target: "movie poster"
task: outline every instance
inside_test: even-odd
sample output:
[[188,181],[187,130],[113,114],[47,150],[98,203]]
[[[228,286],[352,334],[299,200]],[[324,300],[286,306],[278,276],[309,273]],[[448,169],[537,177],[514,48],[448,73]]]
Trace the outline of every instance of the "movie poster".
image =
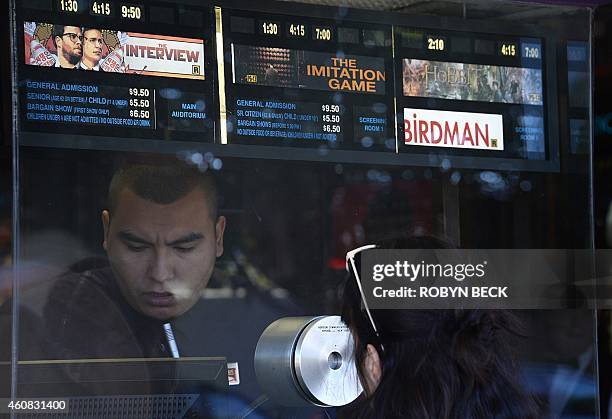
[[543,105],[543,92],[542,73],[541,69],[447,62],[443,62],[415,59],[403,59],[403,95],[407,96],[502,103],[533,105]]
[[442,147],[458,149],[476,149],[494,151],[504,150],[503,115],[468,112],[444,111],[429,109],[404,108],[404,144],[409,145],[436,147]]
[[70,69],[184,78],[204,80],[204,40],[110,30],[99,28],[85,28],[80,26],[58,25],[44,23],[24,22],[25,52],[25,64],[37,66],[58,67]]
[[279,48],[239,45],[232,43],[233,69],[233,79],[234,83],[286,88],[298,88],[331,91],[341,91],[384,95],[386,78],[384,58],[372,57],[351,55],[341,56],[337,54]]

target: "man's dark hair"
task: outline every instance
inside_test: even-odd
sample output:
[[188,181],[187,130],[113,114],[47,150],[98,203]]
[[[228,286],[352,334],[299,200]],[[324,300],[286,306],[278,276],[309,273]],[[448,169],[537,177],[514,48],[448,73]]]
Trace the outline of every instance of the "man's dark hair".
[[83,27],[82,30],[82,35],[85,36],[85,33],[88,31],[93,30],[100,31],[98,32],[102,33],[102,30],[99,28],[91,27]]
[[54,24],[52,30],[52,37],[53,43],[56,49],[57,49],[56,37],[62,37],[64,33],[65,27],[66,25],[58,25]]
[[201,188],[205,195],[213,223],[217,218],[218,193],[213,175],[208,172],[201,172],[196,168],[180,165],[159,166],[147,165],[134,165],[119,170],[114,174],[109,186],[108,197],[108,204],[111,215],[118,205],[120,192],[126,188],[141,198],[159,204],[170,204],[187,195],[197,187]]

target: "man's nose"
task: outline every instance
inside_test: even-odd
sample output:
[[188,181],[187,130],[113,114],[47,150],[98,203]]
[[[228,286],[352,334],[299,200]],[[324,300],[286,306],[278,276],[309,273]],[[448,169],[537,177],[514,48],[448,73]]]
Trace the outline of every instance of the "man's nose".
[[164,282],[173,279],[173,269],[171,257],[171,254],[163,249],[155,251],[151,264],[150,269],[150,276],[154,281],[159,282]]

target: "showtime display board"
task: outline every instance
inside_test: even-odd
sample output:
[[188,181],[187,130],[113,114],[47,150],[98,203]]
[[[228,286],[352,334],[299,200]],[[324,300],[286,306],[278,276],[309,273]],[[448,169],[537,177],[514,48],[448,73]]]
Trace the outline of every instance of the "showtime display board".
[[225,78],[228,128],[227,139],[228,144],[251,144],[300,147],[396,152],[394,127],[393,90],[392,29],[390,25],[348,22],[330,19],[286,15],[223,8],[224,49],[231,59],[225,66]]
[[538,28],[490,21],[482,22],[266,1],[247,3],[235,0],[191,6],[189,0],[160,3],[83,0],[18,1],[17,19],[20,115],[23,145],[174,152],[187,146],[180,143],[204,144],[218,155],[357,163],[555,171],[559,169],[559,119],[556,83],[557,49],[554,36]]
[[551,155],[547,142],[545,64],[545,44],[543,38],[514,36],[491,33],[475,33],[460,31],[445,31],[414,27],[395,27],[396,49],[396,90],[398,110],[398,140],[400,153],[437,153],[451,157],[462,156],[544,161]]
[[[57,0],[47,12],[27,8],[30,2],[23,2],[19,10],[20,58],[20,101],[22,127],[28,131],[82,135],[195,141],[213,143],[218,114],[213,88],[215,76],[213,63],[211,7],[182,8],[174,4],[150,5],[109,1]],[[177,25],[178,21],[188,15],[184,25]]]

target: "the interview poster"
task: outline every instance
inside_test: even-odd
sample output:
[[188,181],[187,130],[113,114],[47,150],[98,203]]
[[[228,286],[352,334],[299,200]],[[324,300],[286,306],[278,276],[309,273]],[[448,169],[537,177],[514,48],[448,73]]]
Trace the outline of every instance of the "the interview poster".
[[385,94],[385,83],[386,79],[384,59],[379,57],[371,57],[352,55],[345,55],[278,48],[240,45],[232,44],[234,83],[286,88],[298,88],[331,91],[341,91],[368,94]]
[[204,40],[197,39],[127,32],[98,28],[30,22],[24,22],[25,64],[37,66],[58,67],[66,69],[83,70],[196,79],[204,80],[205,76],[204,67]]
[[415,59],[403,59],[403,95],[408,96],[447,99],[531,105],[543,105],[542,82],[542,73],[540,69],[448,62],[443,62]]

